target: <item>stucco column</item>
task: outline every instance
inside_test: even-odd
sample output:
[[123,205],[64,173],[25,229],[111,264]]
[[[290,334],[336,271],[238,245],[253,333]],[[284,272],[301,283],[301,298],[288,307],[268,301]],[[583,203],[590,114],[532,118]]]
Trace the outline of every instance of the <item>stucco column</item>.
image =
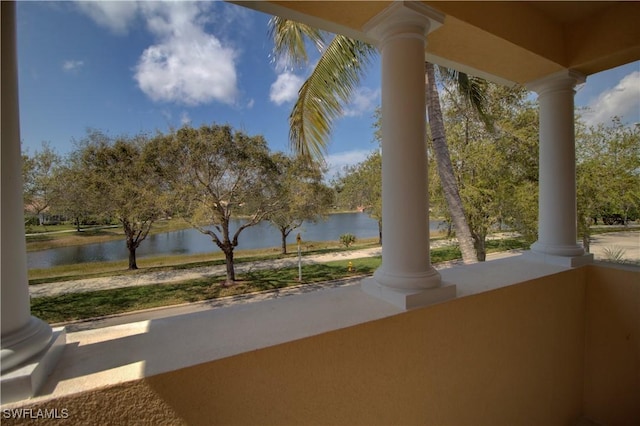
[[51,327],[46,323],[30,315],[30,303],[27,274],[26,247],[24,229],[19,121],[15,24],[15,2],[1,2],[2,27],[1,32],[1,53],[2,57],[1,80],[1,164],[1,198],[0,229],[1,251],[0,274],[1,326],[1,352],[0,360],[2,376],[2,402],[7,401],[33,393],[31,373],[27,374],[23,380],[15,374],[9,379],[5,373],[30,363],[51,344],[53,335]]
[[574,103],[575,85],[585,81],[585,76],[570,70],[566,70],[528,84],[527,87],[538,94],[540,124],[539,135],[539,196],[538,241],[531,246],[532,253],[542,256],[546,262],[565,264],[569,266],[576,266],[590,260],[591,256],[586,256],[583,247],[577,243],[576,174],[574,117]]
[[[365,31],[377,40],[382,59],[382,193],[383,229],[382,264],[371,279],[362,284],[365,291],[389,301],[405,309],[441,300],[442,290],[440,274],[432,267],[430,260],[426,137],[424,65],[425,58],[426,34],[443,20],[443,16],[420,3],[408,2],[396,2],[367,24]],[[447,298],[455,294],[455,287],[446,286]]]

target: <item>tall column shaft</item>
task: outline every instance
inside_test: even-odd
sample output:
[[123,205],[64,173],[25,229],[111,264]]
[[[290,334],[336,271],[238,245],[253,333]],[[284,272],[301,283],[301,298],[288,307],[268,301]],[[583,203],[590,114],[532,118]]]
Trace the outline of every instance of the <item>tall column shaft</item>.
[[1,131],[0,135],[1,157],[1,189],[0,238],[1,242],[0,281],[1,319],[1,371],[3,372],[19,364],[45,348],[51,339],[52,331],[49,325],[30,315],[30,306],[27,273],[26,248],[24,229],[19,120],[17,68],[15,28],[15,2],[1,2],[2,25],[1,32],[2,65],[1,72]]
[[383,229],[382,264],[375,272],[373,278],[363,282],[363,288],[366,292],[405,309],[421,306],[454,297],[456,292],[455,286],[442,286],[440,274],[432,267],[430,257],[426,136],[426,109],[424,69],[426,34],[445,20],[442,15],[419,2],[395,2],[366,25],[365,29],[378,43],[382,58],[382,204]]
[[425,40],[419,29],[409,27],[400,35],[395,34],[382,42],[382,165],[383,181],[382,188],[383,210],[383,263],[374,276],[378,282],[388,287],[407,288],[427,288],[439,285],[439,276],[432,267],[430,261],[427,176],[425,134],[424,56]]
[[584,81],[584,77],[571,71],[564,71],[528,85],[528,87],[538,93],[540,125],[539,152],[539,202],[538,241],[532,245],[532,251],[549,255],[562,256],[580,256],[584,254],[583,248],[577,244],[576,180],[574,115],[574,88],[577,83]]

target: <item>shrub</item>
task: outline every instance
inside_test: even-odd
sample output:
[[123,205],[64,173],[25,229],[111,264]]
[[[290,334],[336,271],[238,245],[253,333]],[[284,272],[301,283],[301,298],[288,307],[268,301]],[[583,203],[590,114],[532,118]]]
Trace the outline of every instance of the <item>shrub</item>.
[[603,256],[605,261],[622,264],[626,263],[625,257],[626,253],[625,249],[618,247],[614,246],[612,247],[605,247],[603,250]]
[[356,237],[352,234],[348,233],[344,234],[342,234],[339,238],[340,242],[347,248],[351,245],[356,241]]

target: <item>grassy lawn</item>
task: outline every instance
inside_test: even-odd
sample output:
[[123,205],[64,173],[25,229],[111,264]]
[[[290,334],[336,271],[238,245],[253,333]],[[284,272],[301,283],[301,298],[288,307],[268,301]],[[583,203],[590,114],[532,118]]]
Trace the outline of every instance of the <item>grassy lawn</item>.
[[[58,296],[34,298],[31,301],[31,313],[47,322],[54,323],[89,318],[150,308],[219,298],[287,287],[301,284],[297,280],[298,268],[283,268],[268,270],[252,271],[246,274],[239,274],[235,285],[228,287],[220,286],[223,277],[191,280],[167,284],[161,284],[82,293],[71,293]],[[358,271],[350,273],[347,270],[345,261],[338,261],[325,264],[304,265],[302,269],[303,277],[303,284],[313,283],[359,275],[370,275],[381,263],[380,257],[351,260]]]
[[[31,301],[32,314],[50,323],[55,323],[128,312],[144,309],[219,298],[275,289],[298,285],[298,269],[294,267],[251,271],[237,276],[237,283],[229,287],[222,287],[223,276],[218,277],[152,285],[82,293],[74,293],[57,296],[34,298]],[[348,261],[335,261],[322,264],[302,265],[303,284],[322,282],[349,277],[356,275],[371,275],[381,263],[381,257],[370,257],[351,260],[355,271],[348,272],[347,267]],[[432,263],[436,263],[458,259],[462,256],[457,247],[445,247],[431,250]],[[529,246],[520,240],[488,241],[489,252],[509,250]],[[181,265],[174,268],[188,268],[188,265]],[[245,260],[256,260],[254,257]],[[196,262],[199,267],[203,264]]]
[[[27,251],[35,251],[63,247],[97,243],[124,239],[124,234],[121,225],[101,226],[94,226],[81,228],[81,232],[77,232],[75,226],[64,224],[62,225],[36,226],[30,226],[26,232],[30,234],[26,237],[27,247]],[[151,235],[161,233],[175,231],[190,228],[189,224],[183,220],[179,219],[160,220],[154,224],[150,233]]]

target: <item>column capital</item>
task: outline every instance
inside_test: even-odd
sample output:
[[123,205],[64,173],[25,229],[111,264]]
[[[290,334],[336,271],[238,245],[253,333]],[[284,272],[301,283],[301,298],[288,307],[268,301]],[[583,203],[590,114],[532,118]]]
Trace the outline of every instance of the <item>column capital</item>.
[[438,11],[417,1],[396,1],[374,17],[364,25],[363,31],[377,41],[378,48],[383,43],[391,39],[398,37],[417,37],[425,39],[427,34],[441,26],[444,21],[445,15]]
[[525,87],[529,90],[533,91],[541,95],[550,91],[572,89],[578,84],[583,84],[586,80],[586,76],[580,72],[570,69],[566,69],[553,74],[552,74],[531,82],[526,83]]

